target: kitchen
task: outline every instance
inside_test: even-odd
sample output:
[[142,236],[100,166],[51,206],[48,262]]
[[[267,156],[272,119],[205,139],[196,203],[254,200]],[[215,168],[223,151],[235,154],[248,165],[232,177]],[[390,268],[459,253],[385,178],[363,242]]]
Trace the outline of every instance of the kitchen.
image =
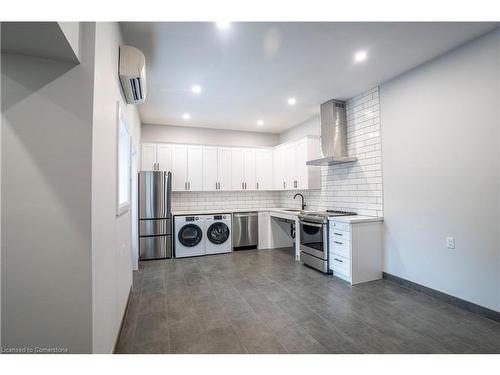
[[[380,223],[363,226],[370,232],[356,236],[371,236],[371,255],[367,254],[368,249],[356,248],[354,254],[372,265],[365,265],[367,275],[355,275],[359,283],[382,278],[382,249],[381,236],[382,208],[380,131],[378,87],[350,101],[347,110],[344,102],[332,100],[321,105],[320,132],[324,137],[309,135],[268,148],[247,148],[223,146],[189,145],[142,142],[142,171],[165,171],[160,176],[171,171],[171,190],[172,222],[164,225],[172,227],[173,238],[156,236],[148,229],[140,234],[140,260],[226,253],[240,249],[269,249],[293,247],[295,259],[326,273],[334,273],[351,283],[351,274],[349,240],[354,223]],[[332,212],[316,207],[309,208],[302,193],[295,194],[293,203],[282,205],[280,200],[283,193],[301,191],[305,193],[327,188],[321,186],[321,176],[327,174],[331,168],[337,173],[334,183],[341,177],[351,189],[342,194],[335,191],[338,200],[329,203],[338,210]],[[224,222],[225,236],[217,249],[206,250],[207,245],[212,247],[209,225],[214,220]],[[158,205],[152,197],[142,193],[139,204],[148,207]],[[347,156],[348,135],[361,128],[361,137],[350,136],[350,153],[358,152],[360,157]],[[165,240],[165,245],[155,246],[151,241],[155,238]],[[143,214],[139,223],[150,223],[152,219]],[[143,187],[140,175],[140,191],[153,191],[147,186]],[[221,192],[241,191],[220,197]],[[351,112],[347,121],[347,111],[351,108],[358,108]],[[347,212],[354,207],[357,212]],[[332,221],[336,216],[341,221]]]
[[14,353],[19,348],[41,347],[70,353],[167,354],[500,354],[499,149],[500,28],[496,22],[2,22],[2,228],[2,348]]

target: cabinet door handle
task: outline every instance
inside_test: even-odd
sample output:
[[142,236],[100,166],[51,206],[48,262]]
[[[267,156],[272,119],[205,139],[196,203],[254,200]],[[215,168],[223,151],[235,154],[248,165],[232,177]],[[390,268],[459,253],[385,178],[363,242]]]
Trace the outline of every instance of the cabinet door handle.
[[247,183],[245,181],[245,190],[247,190]]
[[335,245],[336,244],[342,245],[343,243],[342,242],[334,241]]
[[257,181],[256,186],[257,191],[259,188],[259,184]]
[[285,190],[286,186],[285,181],[283,181],[283,187]]
[[242,190],[244,190],[244,183],[242,181]]
[[343,261],[337,258],[334,258],[334,260],[338,262],[343,263]]
[[334,233],[334,234],[339,236],[343,236],[343,234],[335,232]]
[[188,182],[188,190],[192,190],[190,188],[190,182]]

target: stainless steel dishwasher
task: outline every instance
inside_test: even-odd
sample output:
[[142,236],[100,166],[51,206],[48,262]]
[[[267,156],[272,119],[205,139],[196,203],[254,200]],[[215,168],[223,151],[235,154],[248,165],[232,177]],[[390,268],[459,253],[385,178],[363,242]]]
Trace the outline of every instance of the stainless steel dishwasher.
[[258,212],[244,212],[242,213],[233,213],[233,224],[232,222],[233,238],[232,236],[233,246],[234,250],[241,250],[248,249],[257,248],[258,242]]

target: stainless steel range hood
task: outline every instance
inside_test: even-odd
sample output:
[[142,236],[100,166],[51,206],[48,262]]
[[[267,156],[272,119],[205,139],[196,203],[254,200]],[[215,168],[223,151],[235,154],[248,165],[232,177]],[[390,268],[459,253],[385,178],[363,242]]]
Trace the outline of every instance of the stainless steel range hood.
[[357,157],[347,157],[347,126],[346,103],[342,101],[332,99],[320,105],[320,121],[321,145],[323,158],[309,161],[305,164],[316,166],[331,165],[356,161]]

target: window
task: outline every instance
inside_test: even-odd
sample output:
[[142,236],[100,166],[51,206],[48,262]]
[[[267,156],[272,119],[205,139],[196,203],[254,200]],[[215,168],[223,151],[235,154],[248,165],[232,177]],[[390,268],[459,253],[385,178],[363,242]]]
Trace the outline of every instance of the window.
[[131,168],[131,139],[119,102],[118,104],[117,145],[117,215],[120,215],[128,211],[130,204],[130,198],[131,182],[130,178]]

